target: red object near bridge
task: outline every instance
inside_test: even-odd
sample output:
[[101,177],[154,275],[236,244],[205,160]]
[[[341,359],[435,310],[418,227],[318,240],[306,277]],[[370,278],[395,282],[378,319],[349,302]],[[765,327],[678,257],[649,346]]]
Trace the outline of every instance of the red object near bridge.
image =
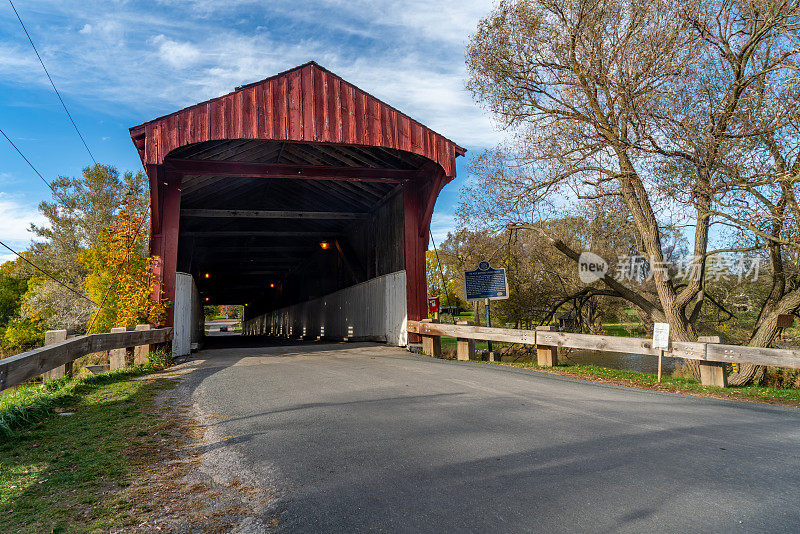
[[431,312],[439,312],[440,310],[440,300],[438,296],[434,297],[428,297],[428,310]]

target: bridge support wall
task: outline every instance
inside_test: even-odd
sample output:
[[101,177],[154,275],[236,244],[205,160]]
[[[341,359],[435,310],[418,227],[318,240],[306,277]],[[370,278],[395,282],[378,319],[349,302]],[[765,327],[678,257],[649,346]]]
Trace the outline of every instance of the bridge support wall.
[[403,346],[407,344],[406,324],[407,320],[406,289],[406,272],[403,270],[377,277],[319,298],[278,309],[250,319],[244,322],[243,331],[245,335],[269,335],[296,339],[369,340],[385,342],[392,345]]

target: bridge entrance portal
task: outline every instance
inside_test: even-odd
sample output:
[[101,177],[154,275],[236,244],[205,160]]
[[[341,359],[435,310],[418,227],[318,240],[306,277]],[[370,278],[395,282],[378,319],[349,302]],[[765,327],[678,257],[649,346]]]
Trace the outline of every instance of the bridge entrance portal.
[[176,327],[176,346],[179,330],[191,333],[202,304],[246,303],[244,334],[268,334],[299,338],[373,339],[401,345],[406,343],[405,321],[426,317],[425,253],[433,208],[441,188],[455,177],[455,159],[464,149],[312,62],[130,129],[150,182],[151,209],[150,252],[154,260],[152,298],[173,301],[167,322]]

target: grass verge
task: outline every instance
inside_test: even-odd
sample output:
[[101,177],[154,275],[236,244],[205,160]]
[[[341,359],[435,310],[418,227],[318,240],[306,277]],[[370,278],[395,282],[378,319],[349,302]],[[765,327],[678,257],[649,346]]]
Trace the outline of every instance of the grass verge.
[[65,377],[49,380],[42,383],[23,385],[15,388],[0,392],[0,438],[11,436],[15,428],[20,428],[34,423],[53,413],[56,404],[66,402],[82,388],[94,384],[116,379],[123,379],[156,371],[170,365],[167,357],[160,351],[150,352],[149,358],[150,362],[144,365],[78,378]]
[[531,369],[539,371],[623,386],[710,397],[754,401],[796,407],[800,407],[800,390],[755,386],[719,387],[703,385],[694,379],[669,376],[662,376],[662,381],[659,383],[655,374],[613,369],[589,365],[573,364],[564,364],[553,367],[542,367],[532,362],[483,362]]
[[140,366],[80,379],[60,379],[36,386],[26,386],[0,396],[0,415],[6,430],[0,441],[0,523],[5,532],[74,532],[101,531],[129,527],[135,515],[134,505],[120,492],[131,483],[132,475],[139,465],[158,456],[170,428],[154,410],[155,398],[159,391],[172,388],[174,383],[169,379],[131,380],[135,376],[153,372],[153,366]]

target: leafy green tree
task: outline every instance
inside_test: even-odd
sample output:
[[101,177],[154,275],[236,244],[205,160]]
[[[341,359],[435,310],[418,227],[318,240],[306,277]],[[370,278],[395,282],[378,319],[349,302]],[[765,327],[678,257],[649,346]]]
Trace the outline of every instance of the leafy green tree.
[[[41,226],[31,225],[31,231],[37,239],[30,248],[31,260],[76,289],[83,290],[85,278],[90,274],[91,266],[84,262],[86,251],[99,245],[101,236],[124,206],[139,213],[144,212],[147,204],[147,180],[142,172],[120,174],[114,167],[100,164],[84,169],[80,178],[60,177],[52,183],[54,191],[53,201],[40,203],[39,209],[47,219],[47,224]],[[22,298],[20,318],[33,321],[40,321],[49,328],[63,328],[83,330],[96,308],[91,302],[65,289],[29,267],[28,273],[37,283],[31,283]],[[143,221],[141,227],[146,228],[147,222]]]
[[78,331],[82,331],[94,307],[88,300],[66,289],[61,285],[46,277],[42,276],[30,278],[28,290],[23,296],[18,318],[22,320],[26,320],[42,326],[45,330],[50,329],[66,329]]
[[[689,342],[698,336],[697,324],[704,308],[716,306],[707,281],[715,246],[714,233],[718,228],[736,228],[748,237],[736,245],[737,252],[749,252],[756,248],[769,253],[772,287],[749,337],[749,346],[770,347],[778,332],[777,316],[800,312],[800,287],[795,266],[786,260],[798,249],[800,163],[796,119],[800,105],[797,77],[800,6],[797,1],[741,1],[503,0],[481,21],[467,48],[468,87],[501,125],[517,134],[509,145],[485,155],[478,187],[492,202],[485,204],[484,219],[491,223],[542,232],[543,223],[559,214],[570,199],[617,198],[628,212],[642,252],[651,265],[668,265],[667,232],[677,224],[688,229],[689,249],[700,274],[681,284],[673,280],[667,268],[655,269],[650,287],[638,288],[605,276],[605,288],[646,312],[651,320],[670,322],[672,338]],[[759,380],[763,370],[747,364],[728,379],[736,385]],[[566,239],[553,233],[552,244],[576,262],[580,251],[565,245]],[[699,378],[698,362],[687,359],[686,367]]]
[[22,296],[26,291],[28,287],[28,280],[20,275],[18,266],[16,261],[10,261],[0,265],[0,325],[6,324],[10,319],[16,315],[20,307]]
[[80,259],[81,254],[90,246],[97,243],[100,235],[111,223],[114,217],[123,205],[131,205],[142,211],[147,203],[147,177],[141,172],[135,173],[127,172],[121,175],[114,167],[99,164],[84,169],[81,178],[60,177],[52,182],[54,201],[40,203],[39,209],[48,221],[44,226],[31,225],[30,230],[38,240],[31,246],[31,254],[38,264],[65,277],[74,284],[81,284],[88,271]]

